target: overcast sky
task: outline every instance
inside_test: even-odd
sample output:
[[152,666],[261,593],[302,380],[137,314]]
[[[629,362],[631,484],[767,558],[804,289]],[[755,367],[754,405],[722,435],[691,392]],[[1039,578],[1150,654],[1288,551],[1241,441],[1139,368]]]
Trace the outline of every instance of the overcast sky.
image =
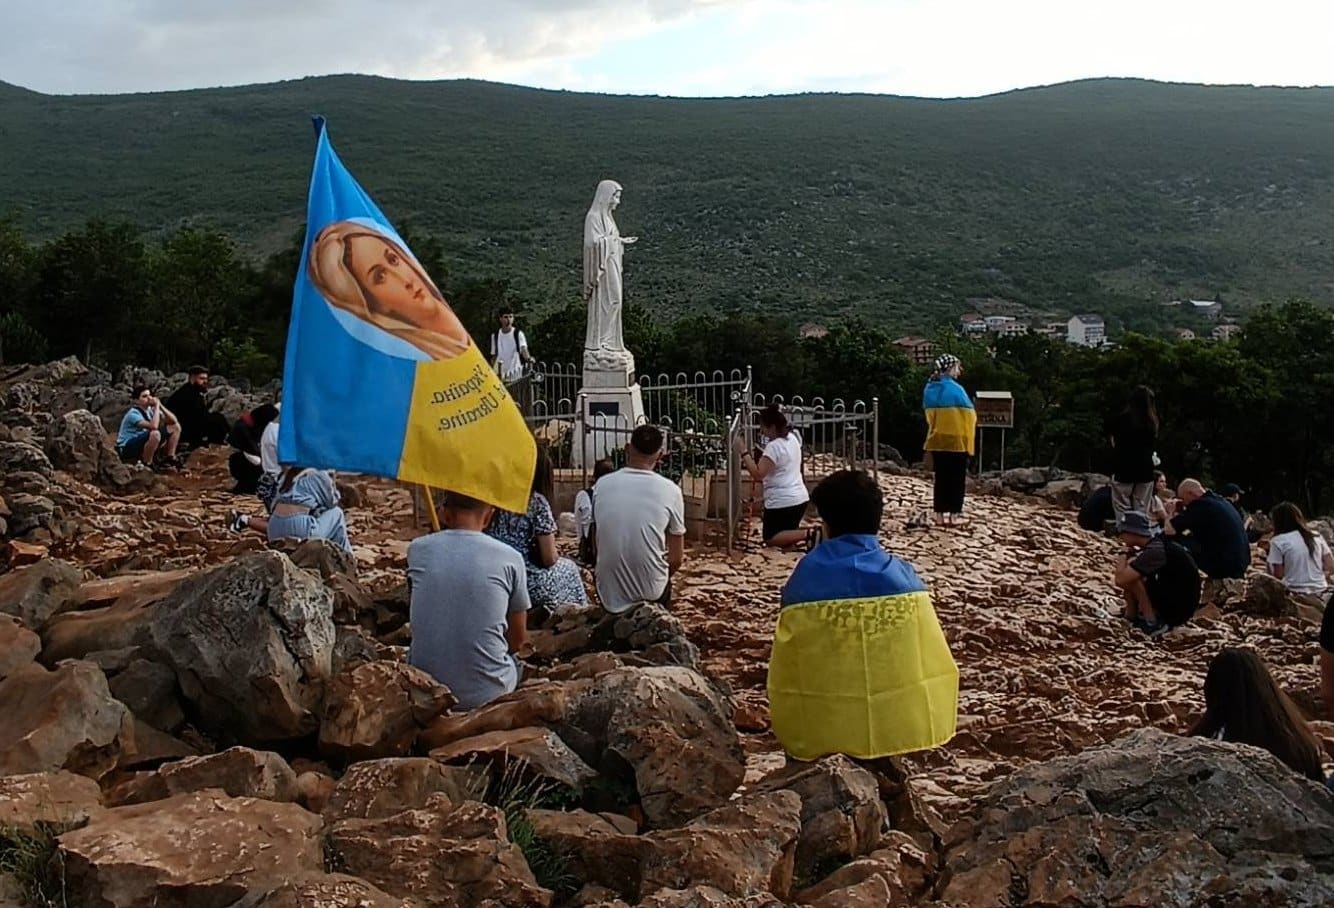
[[969,96],[1094,76],[1133,76],[1173,81],[1294,85],[1334,85],[1334,4],[1313,0],[1242,3],[1223,0],[816,0],[214,0],[0,0],[0,79],[47,93],[119,93],[265,82],[311,75],[354,72],[413,79],[474,78],[569,90],[697,96],[827,91],[849,91],[938,96]]

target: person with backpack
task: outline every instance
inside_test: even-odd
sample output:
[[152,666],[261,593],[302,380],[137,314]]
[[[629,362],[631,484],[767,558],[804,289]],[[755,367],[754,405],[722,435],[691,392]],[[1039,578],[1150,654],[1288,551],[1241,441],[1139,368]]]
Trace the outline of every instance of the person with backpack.
[[515,318],[512,308],[503,308],[498,314],[499,328],[490,337],[490,362],[523,414],[529,416],[531,409],[531,375],[525,368],[533,363],[525,335],[515,324]]
[[596,564],[595,530],[596,526],[593,503],[593,489],[601,477],[613,472],[617,469],[609,458],[602,458],[594,464],[590,486],[577,492],[574,501],[574,511],[578,540],[578,559],[581,564],[591,567]]
[[1155,532],[1149,517],[1142,511],[1123,512],[1117,522],[1118,537],[1128,547],[1117,563],[1114,578],[1115,585],[1122,590],[1126,605],[1124,616],[1135,626],[1152,636],[1188,622],[1200,605],[1201,583],[1199,571],[1189,552],[1179,544]]

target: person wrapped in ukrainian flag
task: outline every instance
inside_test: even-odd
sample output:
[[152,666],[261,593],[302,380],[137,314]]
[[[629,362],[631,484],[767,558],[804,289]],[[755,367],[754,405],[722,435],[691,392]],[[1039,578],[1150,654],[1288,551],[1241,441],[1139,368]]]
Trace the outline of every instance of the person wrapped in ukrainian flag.
[[773,731],[789,755],[802,761],[839,753],[865,760],[931,748],[947,742],[955,733],[958,695],[958,671],[925,586],[910,564],[885,552],[878,539],[884,497],[873,476],[848,469],[828,476],[812,491],[811,500],[820,515],[826,539],[798,563],[782,592],[782,604],[769,666],[768,689]]

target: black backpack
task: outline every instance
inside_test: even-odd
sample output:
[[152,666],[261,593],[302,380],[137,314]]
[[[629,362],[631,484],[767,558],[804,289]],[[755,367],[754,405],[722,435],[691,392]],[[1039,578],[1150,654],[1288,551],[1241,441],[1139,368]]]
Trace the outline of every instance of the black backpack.
[[1162,622],[1173,627],[1187,623],[1200,606],[1201,594],[1201,581],[1198,568],[1191,554],[1177,542],[1164,538],[1163,542],[1167,557],[1166,564],[1155,573],[1143,579],[1158,618]]

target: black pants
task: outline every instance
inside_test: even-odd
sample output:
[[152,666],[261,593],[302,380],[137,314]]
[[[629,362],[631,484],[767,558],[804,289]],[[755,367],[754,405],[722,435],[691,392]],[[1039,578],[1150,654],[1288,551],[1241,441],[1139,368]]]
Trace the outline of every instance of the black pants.
[[230,455],[228,463],[230,473],[236,484],[232,490],[233,494],[254,494],[257,489],[257,484],[262,472],[261,467],[250,462],[241,451],[237,450]]
[[965,491],[965,484],[969,455],[963,452],[932,451],[934,479],[933,510],[938,513],[955,514],[962,513]]

